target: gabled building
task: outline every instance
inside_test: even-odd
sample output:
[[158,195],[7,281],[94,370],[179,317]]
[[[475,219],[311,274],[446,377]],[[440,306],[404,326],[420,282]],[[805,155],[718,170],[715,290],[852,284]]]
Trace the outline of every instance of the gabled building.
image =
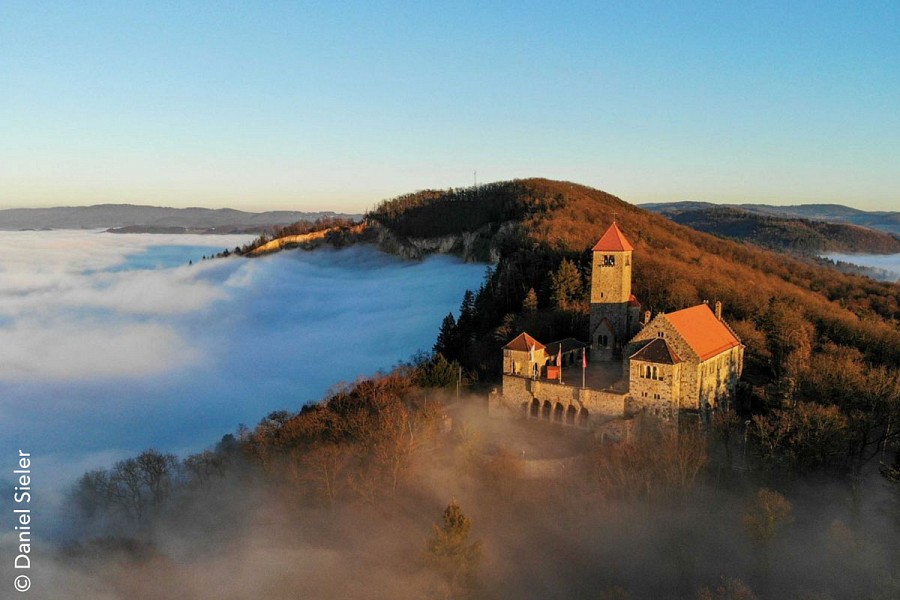
[[[739,378],[742,372],[744,347],[736,335],[721,317],[721,303],[717,301],[715,314],[706,303],[670,313],[657,315],[630,341],[625,351],[629,358],[625,368],[630,390],[635,401],[640,404],[646,403],[663,412],[667,402],[673,403],[669,409],[705,410],[725,405],[733,398]],[[661,390],[659,381],[667,390]]]
[[545,345],[539,342],[528,334],[523,332],[508,343],[503,348],[503,373],[528,377],[534,377],[540,375],[540,369],[546,364],[547,358]]

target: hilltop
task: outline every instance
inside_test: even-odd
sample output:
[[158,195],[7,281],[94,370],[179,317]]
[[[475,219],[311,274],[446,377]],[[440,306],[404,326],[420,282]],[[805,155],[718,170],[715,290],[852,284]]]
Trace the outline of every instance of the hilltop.
[[771,249],[812,256],[833,252],[884,254],[900,253],[900,236],[852,224],[765,213],[731,206],[702,205],[678,203],[674,205],[658,204],[641,206],[663,215],[678,223],[711,234],[751,243]]
[[598,235],[615,219],[634,245],[634,292],[650,311],[671,311],[705,300],[722,300],[729,319],[735,321],[752,355],[768,356],[763,333],[772,303],[785,304],[824,343],[830,341],[855,347],[876,362],[900,362],[900,336],[897,285],[836,272],[807,260],[786,256],[693,230],[599,190],[573,183],[540,179],[526,179],[457,190],[419,192],[383,202],[367,216],[375,229],[387,230],[377,236],[407,247],[422,247],[424,240],[444,239],[446,247],[474,249],[468,258],[483,257],[487,248],[502,260],[497,277],[503,299],[486,320],[498,323],[506,313],[518,313],[528,289],[536,289],[541,306],[551,304],[551,275],[564,256],[580,263],[584,274],[590,250]]
[[[322,221],[325,235],[303,237],[299,245],[373,243],[390,252],[413,259],[437,251],[496,264],[481,290],[465,301],[462,313],[472,312],[472,318],[460,316],[460,323],[445,323],[444,337],[452,342],[439,346],[445,354],[489,381],[499,373],[499,348],[513,330],[526,328],[538,338],[556,339],[568,336],[585,339],[587,304],[584,298],[592,245],[615,218],[634,246],[633,290],[646,310],[668,312],[706,301],[722,300],[725,314],[748,348],[748,380],[766,382],[779,372],[785,349],[801,344],[814,350],[831,348],[830,344],[854,349],[873,365],[900,363],[900,335],[897,285],[839,272],[802,257],[793,257],[703,233],[628,203],[608,193],[575,183],[536,178],[493,183],[471,188],[420,191],[381,202],[358,226],[350,222]],[[563,259],[577,265],[579,277],[562,312],[550,310],[559,306],[557,276]],[[266,236],[240,250],[245,254],[259,254],[253,250],[266,244],[275,249],[297,245],[285,236],[281,243]],[[535,318],[523,313],[523,301],[532,289],[541,310]],[[308,234],[317,227],[284,228],[285,234]],[[772,342],[772,335],[783,336],[790,327],[794,340]]]

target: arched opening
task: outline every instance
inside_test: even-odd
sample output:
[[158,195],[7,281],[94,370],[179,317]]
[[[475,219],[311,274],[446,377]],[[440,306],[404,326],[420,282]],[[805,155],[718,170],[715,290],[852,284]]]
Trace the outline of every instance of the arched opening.
[[564,411],[563,404],[557,403],[555,407],[553,421],[555,422],[562,423],[563,419]]
[[571,425],[575,425],[577,413],[577,411],[573,405],[569,405],[569,406],[566,412],[566,424]]
[[539,416],[541,402],[536,398],[534,398],[531,403],[530,408],[530,416],[533,418],[538,418]]
[[582,407],[578,414],[578,426],[587,428],[588,424],[589,418],[589,413],[586,408]]
[[544,401],[542,409],[542,418],[546,420],[550,420],[552,409],[552,404],[548,401]]
[[658,368],[655,366],[653,366],[652,371],[653,376],[651,377],[655,380],[659,379],[658,378]]

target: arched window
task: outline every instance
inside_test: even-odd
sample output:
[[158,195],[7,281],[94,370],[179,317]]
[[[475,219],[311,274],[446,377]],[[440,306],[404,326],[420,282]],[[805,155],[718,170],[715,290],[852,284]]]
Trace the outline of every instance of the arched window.
[[581,427],[587,427],[589,420],[589,414],[588,410],[582,407],[578,414],[578,425]]
[[652,369],[652,378],[655,380],[659,379],[658,374],[658,370],[656,366],[653,366]]

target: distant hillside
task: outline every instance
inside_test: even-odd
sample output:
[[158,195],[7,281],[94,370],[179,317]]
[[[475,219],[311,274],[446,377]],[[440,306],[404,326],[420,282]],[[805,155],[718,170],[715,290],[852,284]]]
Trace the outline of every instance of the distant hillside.
[[768,215],[730,206],[707,205],[699,203],[678,203],[674,205],[659,204],[643,206],[653,211],[662,214],[676,222],[704,232],[741,241],[749,242],[768,248],[806,255],[818,255],[828,252],[887,254],[900,253],[900,237],[884,232],[845,223],[819,221],[797,217]]
[[354,217],[330,212],[273,211],[256,213],[230,209],[176,208],[131,205],[125,204],[104,204],[84,207],[65,207],[0,210],[0,230],[53,229],[89,229],[108,228],[120,233],[136,233],[140,232],[159,233],[255,233],[268,230],[275,226],[330,217]]
[[736,208],[763,215],[805,218],[811,220],[852,224],[900,235],[900,212],[884,211],[865,211],[837,204],[816,204],[781,206],[758,204],[723,205],[705,202],[686,201],[669,203],[650,203],[638,205],[642,208],[660,213],[678,212],[719,207]]

